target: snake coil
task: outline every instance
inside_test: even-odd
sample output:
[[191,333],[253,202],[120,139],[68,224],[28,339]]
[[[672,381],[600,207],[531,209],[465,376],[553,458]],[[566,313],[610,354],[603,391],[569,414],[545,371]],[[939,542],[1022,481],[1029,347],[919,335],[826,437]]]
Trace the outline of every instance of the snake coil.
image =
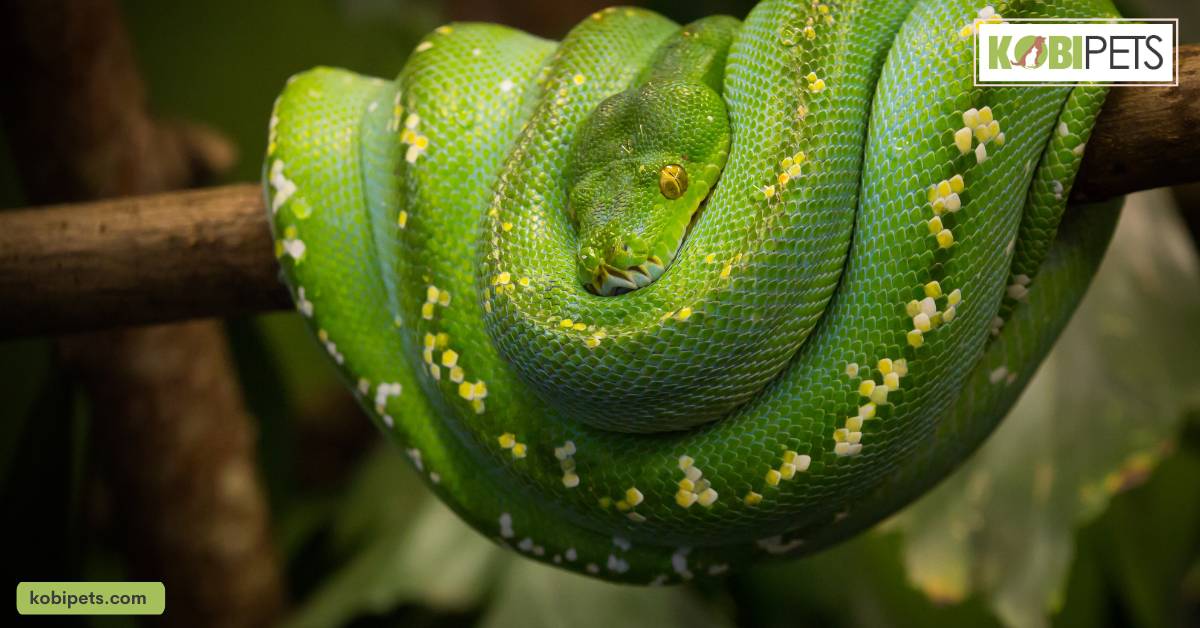
[[[298,309],[377,425],[399,442],[435,492],[480,532],[532,558],[605,579],[658,584],[717,574],[750,561],[814,551],[860,531],[920,495],[973,451],[1006,412],[1071,315],[1108,244],[1118,207],[1065,208],[1104,89],[1099,87],[982,88],[972,85],[972,35],[978,23],[1020,17],[1094,17],[1116,14],[1106,0],[1017,0],[986,5],[965,0],[766,0],[739,26],[725,61],[722,91],[731,137],[724,168],[690,180],[708,196],[675,259],[656,282],[619,296],[599,296],[581,285],[575,268],[579,235],[568,211],[568,157],[577,129],[602,100],[630,87],[664,43],[691,32],[647,10],[619,8],[593,13],[557,44],[497,25],[450,24],[423,38],[395,82],[320,67],[290,79],[272,114],[263,180],[278,256]],[[680,165],[675,163],[663,195],[680,196]]]

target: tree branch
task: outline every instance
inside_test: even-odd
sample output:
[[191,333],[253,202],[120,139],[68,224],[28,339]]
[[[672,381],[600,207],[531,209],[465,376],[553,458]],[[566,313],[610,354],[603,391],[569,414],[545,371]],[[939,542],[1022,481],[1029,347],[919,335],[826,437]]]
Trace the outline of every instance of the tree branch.
[[[0,302],[10,305],[0,309],[0,337],[54,333],[207,316],[227,316],[288,307],[290,301],[280,285],[260,187],[248,184],[221,188],[0,213]],[[1093,133],[1071,200],[1096,201],[1146,189],[1200,180],[1200,45],[1192,44],[1180,49],[1180,83],[1178,87],[1119,87],[1112,90]]]

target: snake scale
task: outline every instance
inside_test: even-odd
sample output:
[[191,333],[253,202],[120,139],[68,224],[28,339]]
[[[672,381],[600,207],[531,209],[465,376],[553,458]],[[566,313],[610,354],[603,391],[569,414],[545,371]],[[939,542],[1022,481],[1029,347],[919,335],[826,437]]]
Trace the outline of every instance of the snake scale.
[[265,194],[280,264],[298,309],[379,428],[400,443],[435,493],[481,533],[530,558],[608,580],[658,585],[711,576],[754,561],[813,552],[863,530],[923,493],[971,453],[1003,417],[1069,318],[1105,250],[1120,208],[1115,204],[1067,208],[1067,197],[1106,89],[1100,86],[979,88],[972,84],[972,35],[979,22],[1025,17],[1115,16],[1107,0],[1019,0],[988,5],[964,0],[766,0],[744,19],[710,18],[683,27],[645,9],[613,8],[588,16],[559,43],[489,24],[449,24],[423,38],[394,82],[321,67],[293,77],[274,106],[264,169]]

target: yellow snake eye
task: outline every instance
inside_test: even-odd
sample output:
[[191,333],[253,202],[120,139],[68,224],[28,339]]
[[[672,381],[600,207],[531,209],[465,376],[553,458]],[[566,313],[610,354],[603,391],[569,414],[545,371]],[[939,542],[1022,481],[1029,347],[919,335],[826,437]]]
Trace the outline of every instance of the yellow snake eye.
[[688,184],[688,179],[686,171],[679,164],[670,164],[665,166],[660,170],[659,187],[663,196],[669,199],[677,199],[686,191]]

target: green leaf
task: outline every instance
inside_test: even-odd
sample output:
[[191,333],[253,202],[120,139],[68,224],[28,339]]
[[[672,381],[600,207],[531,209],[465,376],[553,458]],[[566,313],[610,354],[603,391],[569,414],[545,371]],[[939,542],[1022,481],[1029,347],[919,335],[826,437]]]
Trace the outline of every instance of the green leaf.
[[730,621],[716,612],[710,601],[703,598],[693,589],[681,587],[659,588],[634,587],[608,583],[546,566],[526,559],[512,559],[510,568],[503,574],[501,587],[481,622],[483,628],[531,628],[569,626],[576,628],[608,628],[624,626],[654,626],[658,628],[684,627],[695,628],[733,626]]
[[1193,324],[1200,319],[1200,275],[1195,250],[1163,191],[1130,196],[1108,255],[1078,312],[1010,415],[972,459],[952,477],[892,521],[907,536],[906,563],[910,579],[933,599],[955,602],[978,590],[1007,625],[1018,627],[1044,626],[1062,602],[1064,579],[1072,559],[1074,529],[1103,511],[1113,494],[1142,482],[1172,445],[1185,411],[1200,404],[1200,388],[1193,382],[1200,337]]
[[460,612],[476,607],[489,590],[497,572],[508,559],[499,548],[470,528],[438,500],[434,499],[403,460],[402,454],[393,446],[383,445],[364,464],[334,522],[331,545],[347,557],[343,565],[323,582],[287,623],[293,627],[342,625],[363,614],[385,614],[405,604],[420,604],[433,610]]

